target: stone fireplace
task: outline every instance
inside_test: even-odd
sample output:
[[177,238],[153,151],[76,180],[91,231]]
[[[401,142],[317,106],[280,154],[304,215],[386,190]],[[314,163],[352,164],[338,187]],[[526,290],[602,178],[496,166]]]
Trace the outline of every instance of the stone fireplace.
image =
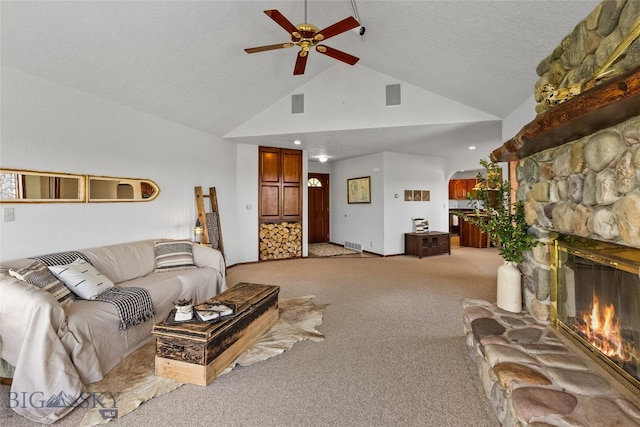
[[554,239],[551,251],[552,279],[551,304],[552,324],[575,342],[580,348],[584,348],[598,362],[623,384],[640,397],[640,251],[622,246],[562,235]]
[[465,329],[470,355],[476,362],[484,388],[500,422],[506,425],[640,425],[640,37],[640,1],[628,0],[604,1],[562,41],[536,68],[539,78],[534,89],[537,117],[491,154],[491,161],[516,163],[516,198],[524,203],[529,232],[543,243],[527,253],[519,267],[522,272],[523,313],[514,315],[485,302],[469,300],[463,302]]
[[[640,397],[640,391],[636,368],[608,356],[592,343],[602,338],[586,337],[580,317],[588,314],[595,302],[592,298],[607,296],[602,303],[607,307],[613,305],[619,315],[638,314],[640,295],[634,290],[638,285],[638,269],[633,260],[640,259],[640,118],[640,106],[625,107],[624,112],[632,116],[610,126],[594,128],[592,124],[599,121],[620,120],[620,116],[609,112],[617,110],[619,101],[612,102],[590,113],[591,132],[567,142],[560,138],[558,146],[537,150],[529,145],[527,154],[518,161],[517,171],[518,187],[517,198],[524,202],[526,219],[531,233],[544,243],[525,256],[520,268],[523,273],[523,297],[526,311],[539,321],[548,322],[585,349],[597,361],[607,368],[612,375]],[[639,98],[640,68],[593,91],[613,86],[628,95],[624,100]],[[639,322],[637,318],[627,321],[625,345],[631,345],[631,359],[637,359],[640,352],[640,343],[635,338]],[[544,113],[543,118],[567,113],[568,109],[576,106],[589,92]],[[631,265],[613,296],[611,283],[621,274],[619,269],[611,267],[615,265]],[[625,259],[606,257],[604,253],[625,253]],[[621,307],[624,299],[637,305]],[[591,293],[583,284],[588,281],[592,282]],[[566,265],[567,260],[579,268],[573,270]],[[592,261],[599,252],[599,262]],[[591,254],[584,258],[575,254]],[[586,129],[574,124],[576,129]],[[613,321],[623,320],[617,317]]]
[[[517,200],[524,202],[526,220],[532,234],[544,243],[526,255],[520,266],[523,276],[523,297],[526,311],[539,321],[558,326],[560,331],[573,338],[580,335],[573,310],[586,299],[591,305],[592,295],[582,295],[577,285],[573,294],[561,285],[568,283],[565,271],[556,264],[567,257],[581,266],[579,283],[598,278],[603,283],[594,283],[592,287],[604,293],[612,279],[608,276],[596,274],[616,263],[624,263],[620,259],[605,259],[589,270],[576,253],[587,253],[590,246],[606,253],[604,243],[621,246],[628,255],[625,264],[640,258],[640,66],[640,1],[603,1],[536,69],[540,77],[535,88],[538,117],[522,129],[519,134],[492,153],[492,161],[516,161]],[[610,63],[613,77],[597,80],[593,77],[599,67]],[[562,102],[556,96],[566,90],[583,92]],[[617,298],[638,298],[639,294],[620,289]],[[583,240],[581,249],[569,249],[566,244]],[[618,46],[626,46],[625,52],[613,61]],[[555,96],[550,96],[540,88],[555,89]],[[634,341],[632,345],[637,354],[640,344]],[[633,288],[633,279],[623,281]],[[560,251],[556,247],[556,243],[562,243]],[[594,347],[585,339],[586,347]],[[595,355],[600,350],[590,348]]]

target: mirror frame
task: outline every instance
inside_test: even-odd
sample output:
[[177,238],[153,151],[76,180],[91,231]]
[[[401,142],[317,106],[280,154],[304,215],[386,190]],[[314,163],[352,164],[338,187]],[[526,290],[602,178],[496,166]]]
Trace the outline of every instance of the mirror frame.
[[[128,178],[108,176],[88,175],[86,180],[87,194],[87,203],[128,202],[147,202],[156,199],[160,192],[160,188],[153,180],[144,178]],[[91,198],[91,186],[92,181],[118,181],[118,183],[128,183],[132,182],[147,183],[152,187],[153,191],[150,197],[143,197],[142,195],[138,197],[135,196],[135,189],[134,192],[134,198],[119,198],[115,197],[105,198]]]
[[77,198],[23,198],[8,199],[0,198],[0,203],[80,203],[84,203],[86,200],[86,182],[85,175],[30,170],[26,170],[6,168],[0,168],[0,174],[12,174],[26,176],[24,175],[57,178],[77,179],[78,193]]
[[[48,198],[46,199],[42,198],[0,199],[0,204],[21,203],[96,203],[119,202],[146,202],[155,200],[160,192],[160,187],[153,180],[145,178],[131,178],[78,174],[73,174],[56,172],[5,168],[0,168],[0,174],[5,174],[26,175],[40,177],[65,178],[73,179],[77,180],[78,186],[78,197],[73,199],[68,198],[62,199]],[[112,198],[90,198],[90,188],[92,180],[115,181],[126,183],[146,183],[151,187],[152,191],[151,196],[144,198],[140,189],[140,196],[135,197],[136,189],[133,198],[122,198],[118,199],[117,196]]]

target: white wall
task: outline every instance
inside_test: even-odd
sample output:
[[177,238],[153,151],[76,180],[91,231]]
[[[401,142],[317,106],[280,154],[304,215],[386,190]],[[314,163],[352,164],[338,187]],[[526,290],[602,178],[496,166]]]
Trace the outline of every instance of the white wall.
[[[445,162],[443,158],[384,152],[384,159],[384,255],[404,254],[404,233],[413,231],[412,218],[423,218],[429,221],[429,230],[448,232],[448,186],[445,177]],[[404,190],[430,190],[430,201],[404,201]]]
[[[353,68],[335,64],[271,106],[230,132],[224,137],[237,137],[259,135],[272,135],[343,129],[361,129],[413,125],[493,121],[500,119],[495,116],[443,97],[406,83],[401,83],[401,91],[402,105],[390,108],[385,105],[386,85],[400,83],[397,79],[378,72],[361,65]],[[304,114],[291,114],[291,94],[304,94]]]
[[307,163],[308,167],[308,173],[312,173],[331,174],[332,164],[327,162],[323,163],[315,161],[308,161]]
[[235,231],[234,235],[226,234],[225,242],[232,239],[235,245],[242,249],[237,259],[237,263],[248,262],[253,262],[257,261],[259,257],[258,234],[258,203],[259,199],[258,190],[258,146],[243,144],[238,144],[237,149],[237,169],[236,174],[237,202],[235,211],[236,219],[238,226],[234,227]]
[[[510,114],[510,115],[503,119],[502,124],[502,128],[503,142],[507,141],[514,137],[521,129],[526,124],[535,119],[536,115],[535,108],[536,104],[534,96],[532,95]],[[496,147],[497,148],[502,145],[502,143]]]
[[[413,231],[412,218],[421,217],[428,219],[432,230],[448,231],[448,209],[447,205],[448,189],[445,177],[445,163],[442,158],[384,152],[332,163],[331,182],[331,241],[342,245],[346,241],[362,244],[363,250],[383,255],[392,255],[404,253],[404,233]],[[346,199],[347,191],[346,184],[348,178],[371,176],[371,204],[348,204]],[[404,190],[430,190],[430,202],[404,202]]]
[[19,204],[2,204],[15,209],[15,222],[0,222],[0,258],[5,260],[63,250],[77,249],[149,238],[191,238],[196,216],[194,186],[216,187],[228,264],[247,259],[242,247],[233,238],[245,217],[236,219],[236,159],[237,145],[203,133],[6,67],[2,67],[0,162],[1,167],[153,179],[161,189],[158,199],[151,202],[127,203]]
[[[332,163],[332,172],[330,178],[330,217],[330,234],[331,242],[342,244],[346,241],[362,244],[363,250],[384,255],[384,186],[383,153],[378,153]],[[371,176],[371,204],[347,204],[347,179]]]

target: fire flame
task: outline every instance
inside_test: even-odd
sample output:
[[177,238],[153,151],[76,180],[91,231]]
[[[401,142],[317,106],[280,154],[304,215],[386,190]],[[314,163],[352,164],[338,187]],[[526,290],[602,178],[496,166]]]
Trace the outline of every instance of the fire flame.
[[616,358],[622,361],[628,361],[632,359],[632,355],[624,349],[624,341],[621,332],[619,320],[615,317],[615,309],[613,304],[607,305],[601,309],[598,297],[594,296],[590,313],[585,313],[582,317],[583,323],[579,328],[586,339],[595,347],[608,357],[612,358]]

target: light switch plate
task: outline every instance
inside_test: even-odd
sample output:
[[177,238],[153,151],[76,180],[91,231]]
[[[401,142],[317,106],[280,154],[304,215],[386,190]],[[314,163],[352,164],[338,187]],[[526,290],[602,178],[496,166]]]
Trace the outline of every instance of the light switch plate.
[[14,208],[3,208],[3,221],[6,222],[14,221]]

